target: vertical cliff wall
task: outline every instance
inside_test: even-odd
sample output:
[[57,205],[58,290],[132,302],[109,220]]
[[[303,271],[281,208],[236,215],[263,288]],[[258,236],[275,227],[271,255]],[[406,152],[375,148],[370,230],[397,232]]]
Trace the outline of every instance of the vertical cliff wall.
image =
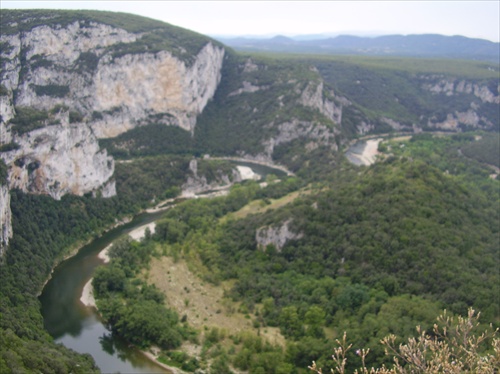
[[[7,12],[2,21],[2,32],[0,36],[0,156],[8,167],[7,183],[9,188],[17,188],[30,193],[47,194],[58,200],[66,193],[81,195],[90,192],[106,197],[115,195],[114,160],[99,148],[98,139],[116,136],[138,126],[153,123],[177,126],[193,133],[197,118],[214,94],[220,81],[224,50],[221,46],[207,38],[190,34],[166,24],[142,25],[132,18],[118,27],[88,16],[79,17],[68,13],[57,13],[44,19],[37,13],[16,14]],[[2,186],[0,209],[2,234],[0,241],[6,244],[11,233],[8,187]]]
[[[18,31],[11,25],[10,33],[2,34],[0,38],[2,44],[1,101],[0,141],[2,145],[13,143],[17,148],[0,154],[10,168],[10,186],[34,193],[46,193],[58,199],[66,193],[83,194],[110,183],[114,168],[113,160],[98,148],[97,139],[116,136],[135,127],[152,122],[178,126],[192,132],[196,123],[196,118],[213,96],[219,82],[224,50],[207,39],[199,45],[194,55],[180,55],[168,50],[151,51],[141,43],[148,33],[135,33],[100,23],[79,20],[65,25],[41,25],[26,31]],[[21,118],[20,112],[26,108],[35,108],[43,119],[34,124],[31,118]],[[113,189],[108,187],[106,192],[113,195]]]

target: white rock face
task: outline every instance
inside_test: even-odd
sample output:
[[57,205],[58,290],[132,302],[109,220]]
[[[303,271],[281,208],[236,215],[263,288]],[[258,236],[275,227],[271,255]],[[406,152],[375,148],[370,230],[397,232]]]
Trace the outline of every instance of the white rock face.
[[[148,54],[126,55],[114,61],[103,59],[95,76],[92,109],[100,112],[115,111],[113,115],[104,115],[104,119],[91,124],[94,131],[99,138],[114,137],[138,125],[142,119],[146,118],[150,115],[168,113],[171,118],[170,123],[192,132],[196,123],[196,117],[203,109],[213,96],[221,78],[220,70],[222,65],[224,50],[208,43],[199,53],[194,64],[189,67],[165,51],[154,54]],[[121,113],[115,116],[116,108],[121,108]]]
[[[306,88],[302,93],[299,101],[302,105],[317,109],[324,115],[328,118],[332,120],[337,124],[341,124],[342,116],[342,105],[336,105],[333,100],[330,100],[323,96],[324,86],[321,80],[320,83],[310,82]],[[348,105],[348,101],[344,99],[340,101]],[[331,95],[333,98],[333,91]]]
[[[1,74],[2,84],[10,90],[17,89],[16,105],[49,110],[59,104],[77,109],[87,120],[98,138],[114,137],[139,125],[152,116],[162,114],[170,118],[166,124],[173,124],[193,132],[197,117],[212,97],[220,81],[224,49],[209,42],[198,52],[192,64],[188,65],[168,52],[127,54],[117,59],[104,48],[119,43],[130,43],[136,41],[140,35],[132,34],[120,29],[98,24],[83,27],[76,22],[68,27],[55,30],[47,26],[36,27],[31,32],[15,35],[1,35],[0,41],[8,43],[11,49],[1,55],[9,60]],[[63,87],[60,95],[37,94],[36,89],[53,85]],[[79,69],[83,62],[78,59],[94,59],[98,66]],[[30,67],[21,77],[21,58],[23,54]],[[93,112],[100,112],[100,118],[93,118]]]
[[27,60],[36,55],[40,55],[51,56],[59,62],[71,64],[84,52],[99,50],[106,47],[120,43],[130,43],[137,40],[138,35],[106,25],[93,22],[88,25],[82,24],[78,21],[75,22],[63,28],[54,28],[47,26],[39,26],[23,36],[22,41],[23,46],[28,49]]
[[[125,53],[118,58],[111,47],[135,42],[144,36],[95,22],[77,21],[65,27],[38,26],[29,31],[11,35],[0,34],[0,42],[4,43],[0,54],[5,62],[0,73],[0,83],[3,87],[0,99],[0,145],[16,142],[20,147],[16,150],[0,154],[9,167],[9,185],[29,192],[48,194],[58,199],[66,193],[83,194],[89,192],[106,197],[116,195],[115,181],[111,179],[114,169],[114,162],[98,145],[97,139],[116,136],[137,126],[145,124],[152,118],[167,125],[175,125],[192,132],[198,116],[213,96],[220,81],[224,50],[208,41],[188,63],[177,58],[167,51],[152,53]],[[57,106],[63,106],[66,117],[59,120],[61,124],[39,129],[20,135],[14,133],[9,122],[16,114],[15,107],[30,107],[49,112]],[[68,123],[68,111],[77,111],[83,119],[78,123]],[[16,90],[15,101],[12,93]]]
[[288,241],[293,240],[299,239],[303,237],[303,233],[295,233],[290,230],[290,225],[293,220],[288,220],[277,226],[267,226],[257,229],[256,234],[256,241],[259,248],[265,250],[267,246],[272,244],[279,253]]
[[240,176],[241,181],[242,180],[258,180],[262,177],[261,176],[253,171],[250,167],[238,165],[236,168]]
[[0,257],[2,256],[8,246],[9,240],[12,236],[13,232],[12,231],[11,217],[10,200],[9,188],[5,185],[1,185],[0,188]]
[[260,90],[265,90],[269,88],[269,86],[256,86],[251,83],[252,82],[243,81],[242,83],[242,87],[230,93],[228,96],[234,96],[239,95],[243,93],[251,93],[256,92]]
[[58,200],[65,194],[70,193],[78,195],[100,189],[108,180],[111,184],[104,189],[103,195],[110,196],[115,195],[114,182],[109,181],[114,171],[114,160],[108,156],[106,150],[100,150],[97,141],[90,128],[84,124],[76,123],[50,126],[32,131],[23,135],[14,137],[14,141],[21,147],[12,151],[2,153],[1,156],[10,168],[9,179],[11,188],[18,188],[26,192],[42,194],[47,194]]
[[486,85],[481,85],[463,80],[459,81],[448,79],[443,79],[432,83],[424,83],[423,88],[437,94],[442,93],[451,96],[460,93],[472,94],[479,98],[486,103],[493,103],[500,104],[499,88],[496,93],[496,94],[489,89]]
[[300,121],[296,119],[295,120],[282,123],[277,126],[278,132],[276,135],[264,142],[265,151],[259,160],[270,162],[272,161],[272,156],[275,147],[283,143],[287,143],[299,138],[306,138],[310,140],[308,144],[309,149],[314,149],[321,145],[329,146],[333,150],[337,150],[337,146],[334,140],[338,130],[324,125],[306,121]]
[[187,197],[192,197],[197,194],[213,190],[227,188],[234,184],[234,183],[242,181],[242,177],[240,173],[236,168],[232,170],[231,175],[224,174],[222,171],[218,171],[215,180],[209,183],[205,175],[198,175],[198,163],[196,159],[190,160],[189,170],[190,168],[190,174],[188,174],[186,182],[182,186],[182,196]]
[[12,103],[12,98],[6,95],[2,95],[0,98],[0,118],[1,116],[0,125],[0,145],[10,143],[12,140],[12,135],[11,131],[10,126],[7,125],[7,122],[14,117],[14,109]]

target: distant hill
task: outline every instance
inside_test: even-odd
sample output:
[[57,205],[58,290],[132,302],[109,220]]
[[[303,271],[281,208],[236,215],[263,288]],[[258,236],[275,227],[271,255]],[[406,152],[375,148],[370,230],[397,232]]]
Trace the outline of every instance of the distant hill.
[[337,37],[307,40],[301,40],[297,37],[292,38],[281,36],[265,39],[239,37],[235,38],[227,38],[219,37],[218,40],[238,50],[253,51],[269,51],[295,53],[336,54],[352,54],[363,55],[429,57],[456,58],[498,62],[500,58],[500,47],[498,43],[480,39],[474,39],[461,36],[447,36],[431,34],[423,35],[393,35],[374,37],[363,37],[348,35],[341,35]]

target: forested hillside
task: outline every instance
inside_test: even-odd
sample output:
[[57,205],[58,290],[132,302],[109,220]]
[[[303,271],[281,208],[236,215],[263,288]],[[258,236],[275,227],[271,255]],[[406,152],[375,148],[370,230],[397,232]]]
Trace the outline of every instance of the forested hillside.
[[[235,182],[235,165],[215,157],[235,157],[286,166],[294,175],[267,177],[264,182],[246,181],[231,186],[228,195],[211,199],[177,200],[142,241],[121,240],[110,253],[111,263],[97,271],[93,282],[99,311],[114,332],[141,349],[158,346],[161,361],[194,373],[305,373],[313,360],[326,370],[332,368],[331,352],[345,330],[355,347],[371,348],[366,364],[391,364],[378,342],[390,333],[404,339],[415,335],[415,325],[430,333],[436,317],[445,309],[453,315],[466,315],[470,306],[481,312],[480,323],[500,327],[499,271],[500,186],[498,176],[500,113],[498,64],[469,61],[238,53],[204,36],[140,17],[102,12],[2,12],[0,186],[2,190],[1,245],[8,242],[0,261],[0,372],[86,373],[99,371],[92,359],[55,344],[44,329],[38,297],[54,266],[92,239],[141,211],[190,191],[188,186],[198,183],[206,189]],[[72,50],[62,57],[36,45],[35,33],[72,33],[74,38],[94,46],[92,50]],[[375,164],[355,167],[343,155],[350,144],[364,136],[381,136]],[[200,306],[193,284],[219,292],[203,306],[225,322],[218,326],[188,310]],[[166,64],[180,74],[168,75],[189,103],[181,102],[175,90],[159,95],[157,70]],[[160,267],[166,264],[183,266],[190,280],[173,296],[170,271]],[[89,98],[109,85],[124,93],[114,105],[114,95],[101,96],[106,105]],[[128,72],[141,65],[146,78],[135,82]],[[360,358],[350,352],[348,371],[360,367]],[[20,47],[29,34],[31,48]],[[79,183],[68,182],[76,174]],[[9,237],[10,214],[13,236]]]
[[[190,370],[206,365],[206,360],[216,359],[218,369],[231,367],[252,372],[302,372],[314,360],[323,368],[331,367],[331,351],[345,330],[354,346],[371,348],[366,365],[378,365],[390,363],[378,342],[390,333],[402,338],[413,336],[416,324],[429,331],[442,309],[464,316],[470,306],[482,310],[481,320],[498,325],[500,318],[498,293],[499,203],[499,181],[491,179],[489,167],[457,152],[480,141],[469,135],[444,136],[418,135],[408,140],[388,140],[382,144],[383,159],[373,166],[359,169],[344,163],[313,186],[302,187],[297,195],[289,193],[299,186],[293,179],[262,189],[252,182],[234,190],[228,198],[185,203],[168,212],[158,224],[157,232],[140,246],[115,254],[118,262],[99,273],[95,285],[103,292],[102,309],[115,322],[117,330],[135,341],[139,333],[126,329],[128,311],[112,301],[119,297],[130,302],[140,296],[135,286],[144,280],[137,268],[149,266],[130,259],[131,253],[149,252],[173,257],[175,261],[186,261],[201,280],[226,288],[226,307],[219,311],[229,317],[236,312],[227,306],[233,302],[251,322],[255,332],[276,328],[287,341],[286,349],[259,340],[249,343],[250,335],[237,336],[215,326],[201,334],[202,352],[195,366],[193,357],[170,354],[167,349],[180,346],[179,336],[190,339],[177,318],[168,325],[181,327],[180,333],[162,337],[145,336],[136,343],[149,345],[153,342],[165,348],[165,361]],[[277,232],[285,225],[288,231],[283,242]],[[352,356],[348,369],[354,370],[358,361]],[[188,307],[191,295],[183,292]]]

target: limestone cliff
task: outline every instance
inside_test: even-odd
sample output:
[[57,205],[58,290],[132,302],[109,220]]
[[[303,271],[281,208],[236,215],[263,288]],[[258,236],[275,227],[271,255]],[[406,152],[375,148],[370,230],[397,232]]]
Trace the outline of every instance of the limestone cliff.
[[152,119],[161,119],[167,123],[176,125],[193,132],[196,119],[214,93],[220,80],[220,72],[225,50],[208,41],[196,54],[192,63],[181,60],[168,51],[136,53],[133,48],[117,53],[115,48],[138,41],[142,35],[96,23],[89,24],[76,21],[66,27],[57,29],[46,26],[35,27],[31,31],[1,36],[0,41],[7,47],[2,50],[2,57],[7,60],[2,69],[2,85],[9,90],[16,90],[15,106],[27,106],[48,110],[58,105],[64,105],[79,112],[98,138],[115,136]]
[[115,195],[114,183],[111,179],[114,171],[114,162],[105,150],[100,149],[96,138],[89,127],[81,123],[70,123],[66,121],[61,124],[44,127],[21,135],[15,135],[13,139],[19,148],[2,153],[1,156],[9,167],[9,182],[10,188],[18,188],[26,192],[48,194],[56,199],[68,193],[80,195],[92,191],[98,190],[102,187],[103,196],[107,197]]
[[465,80],[449,79],[433,76],[423,77],[421,78],[424,79],[423,88],[435,94],[440,94],[442,93],[448,96],[451,96],[464,93],[473,95],[479,98],[482,102],[500,104],[499,87],[496,88],[496,93],[491,91],[489,87],[483,84],[478,84],[480,83]]
[[333,91],[328,91],[324,89],[324,84],[322,80],[318,82],[312,81],[302,90],[296,86],[296,92],[299,96],[297,102],[299,104],[319,111],[325,118],[331,122],[325,123],[314,121],[301,120],[296,118],[286,122],[269,124],[268,127],[275,129],[275,135],[264,141],[265,152],[260,158],[267,161],[271,161],[275,147],[281,144],[288,143],[296,139],[302,138],[307,140],[305,148],[306,152],[315,149],[319,146],[325,146],[330,147],[333,151],[337,151],[337,145],[335,141],[340,133],[340,127],[342,120],[342,109],[344,105],[350,105],[349,101],[341,97],[335,97]]
[[[243,112],[252,113],[246,116],[257,128],[261,126],[260,130],[252,133],[252,138],[258,139],[261,149],[257,152],[240,147],[235,153],[240,157],[263,162],[276,162],[275,155],[276,147],[288,144],[296,140],[301,143],[305,153],[322,146],[328,147],[333,151],[337,150],[337,145],[341,132],[343,108],[352,104],[342,96],[335,95],[331,88],[326,88],[322,78],[314,67],[304,67],[304,78],[300,75],[291,75],[278,70],[271,74],[276,67],[263,64],[257,64],[251,59],[247,59],[244,63],[240,63],[241,85],[236,89],[232,87],[227,97],[233,99],[236,95],[241,95],[240,101],[236,105],[232,103],[227,106],[235,105]],[[264,123],[258,123],[261,118],[275,117],[272,121]],[[265,84],[260,84],[265,76]],[[234,115],[227,113],[230,118]],[[237,126],[231,123],[230,127]],[[267,115],[272,112],[273,116]],[[240,120],[236,118],[235,123]]]
[[[465,126],[469,128],[482,128],[491,129],[496,126],[491,120],[482,115],[480,109],[483,104],[489,104],[500,105],[500,86],[493,88],[483,83],[459,79],[445,78],[437,76],[425,76],[420,78],[423,80],[422,88],[430,92],[434,95],[444,95],[450,97],[462,96],[471,98],[470,103],[469,108],[464,107],[460,110],[455,110],[451,111],[447,114],[445,119],[439,119],[435,117],[428,118],[427,127],[432,128],[455,131],[460,130],[460,126]],[[474,102],[472,98],[477,98]]]
[[[192,132],[198,115],[213,95],[219,82],[224,50],[209,41],[202,45],[192,59],[183,60],[166,50],[138,53],[130,45],[140,41],[145,33],[132,33],[122,29],[94,22],[76,20],[64,27],[41,25],[28,30],[1,35],[3,68],[0,75],[3,94],[0,101],[1,120],[0,127],[2,144],[14,142],[21,147],[15,151],[0,154],[10,168],[10,185],[28,191],[50,194],[56,198],[68,193],[86,193],[108,183],[113,172],[113,161],[98,148],[97,139],[116,136],[137,126],[153,122],[179,126]],[[17,108],[34,108],[47,112],[69,109],[69,122],[52,126],[21,134],[10,121],[16,116]],[[107,194],[112,196],[113,188],[106,188]]]
[[305,106],[317,109],[322,114],[336,123],[341,125],[342,119],[342,104],[347,105],[351,104],[344,98],[337,98],[338,104],[332,99],[335,97],[333,91],[328,92],[328,98],[324,93],[324,82],[320,81],[319,83],[310,82],[307,86],[301,93],[299,103]]
[[[115,195],[114,162],[105,150],[99,148],[98,139],[116,136],[135,127],[152,123],[178,126],[193,133],[197,118],[214,94],[221,78],[221,69],[225,51],[219,44],[203,36],[193,36],[163,23],[127,27],[126,21],[115,25],[93,13],[81,12],[77,15],[55,11],[42,19],[38,13],[18,13],[6,11],[0,36],[0,147],[0,155],[9,169],[8,185],[30,193],[47,194],[58,200],[66,193],[81,195],[90,192],[96,195],[107,197]],[[7,212],[9,199],[7,190],[0,201],[0,213]],[[1,240],[6,243],[8,230],[4,231]],[[2,224],[10,219],[6,213],[2,218]],[[176,41],[185,41],[188,45],[175,45]]]

